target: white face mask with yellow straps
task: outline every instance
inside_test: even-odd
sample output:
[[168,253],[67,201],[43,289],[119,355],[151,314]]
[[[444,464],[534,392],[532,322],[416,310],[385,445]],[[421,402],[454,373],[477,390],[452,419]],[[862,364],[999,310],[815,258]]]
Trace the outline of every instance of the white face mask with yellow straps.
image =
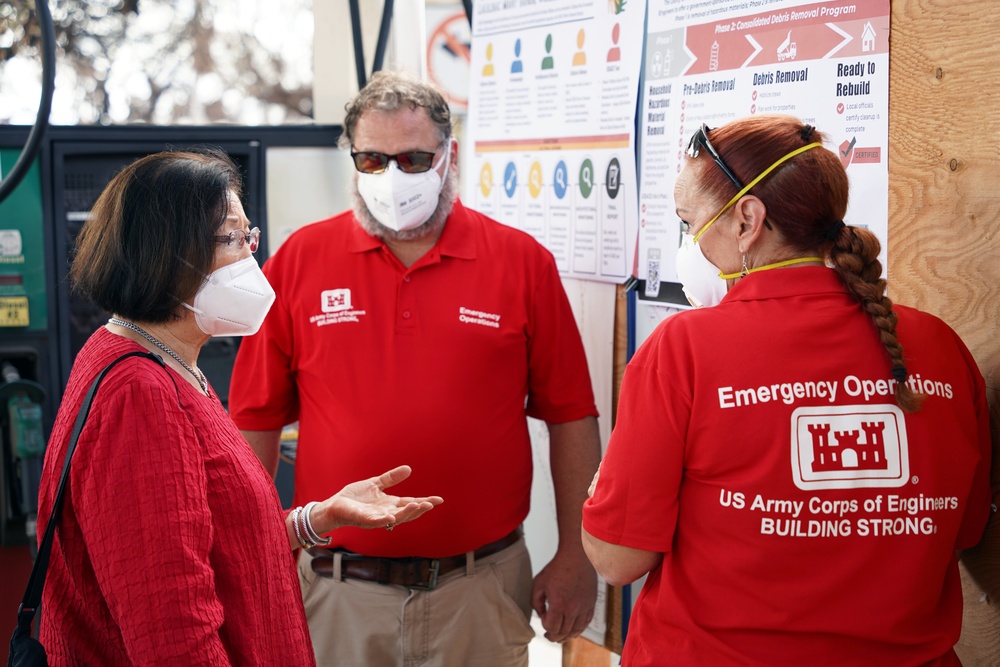
[[823,261],[818,257],[796,258],[730,274],[724,274],[705,257],[698,242],[704,232],[751,189],[784,162],[806,151],[822,146],[822,142],[814,142],[790,152],[775,162],[744,187],[714,216],[694,235],[684,233],[676,258],[676,271],[683,290],[690,303],[696,307],[709,307],[717,305],[728,291],[726,280],[738,278],[749,273],[806,262]]
[[693,234],[684,234],[676,258],[676,271],[684,294],[693,307],[709,307],[717,305],[727,293],[727,283],[719,278],[720,270],[706,258],[699,244],[695,242]]

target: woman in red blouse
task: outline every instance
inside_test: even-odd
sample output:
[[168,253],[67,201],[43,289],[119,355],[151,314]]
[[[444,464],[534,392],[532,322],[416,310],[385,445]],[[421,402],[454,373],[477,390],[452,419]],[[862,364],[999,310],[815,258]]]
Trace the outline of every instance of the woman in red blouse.
[[411,474],[406,465],[349,486],[325,501],[283,512],[273,483],[198,368],[198,351],[211,335],[249,335],[256,331],[275,297],[252,256],[261,232],[251,228],[240,201],[240,179],[235,165],[223,153],[166,152],[140,159],[117,175],[99,198],[79,237],[70,275],[78,291],[112,314],[108,324],[95,332],[77,356],[49,444],[40,494],[40,517],[49,516],[74,419],[92,379],[109,363],[126,352],[148,350],[163,357],[167,370],[143,358],[132,357],[110,370],[96,397],[72,463],[68,498],[57,529],[42,605],[41,638],[51,665],[314,665],[294,564],[297,549],[324,543],[324,534],[341,526],[386,527],[412,520],[442,501],[440,497],[400,498],[383,492]]

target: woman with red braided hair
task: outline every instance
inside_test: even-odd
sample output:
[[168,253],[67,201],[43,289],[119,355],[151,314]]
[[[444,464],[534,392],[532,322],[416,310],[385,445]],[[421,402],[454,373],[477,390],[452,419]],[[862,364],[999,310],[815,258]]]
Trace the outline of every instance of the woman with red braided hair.
[[614,433],[584,509],[583,542],[598,572],[618,586],[648,575],[632,614],[622,665],[960,665],[953,649],[962,628],[962,591],[956,553],[979,543],[991,511],[991,443],[983,377],[961,339],[937,317],[893,303],[886,295],[877,237],[862,226],[845,225],[849,185],[844,167],[813,127],[789,116],[756,116],[695,133],[675,189],[676,208],[686,231],[678,256],[678,277],[696,309],[667,318],[638,350],[625,371]]

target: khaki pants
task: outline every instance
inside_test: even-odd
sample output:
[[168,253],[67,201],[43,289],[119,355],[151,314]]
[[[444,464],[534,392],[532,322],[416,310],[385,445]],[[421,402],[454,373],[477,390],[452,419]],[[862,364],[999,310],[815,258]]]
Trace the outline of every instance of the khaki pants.
[[523,539],[498,553],[478,560],[470,558],[466,569],[451,572],[440,578],[435,590],[427,591],[350,579],[340,581],[318,576],[311,569],[312,556],[302,551],[299,561],[299,576],[308,623],[318,667],[526,667],[528,663],[528,644],[535,634],[529,623],[531,611],[530,600],[532,580],[529,556]]

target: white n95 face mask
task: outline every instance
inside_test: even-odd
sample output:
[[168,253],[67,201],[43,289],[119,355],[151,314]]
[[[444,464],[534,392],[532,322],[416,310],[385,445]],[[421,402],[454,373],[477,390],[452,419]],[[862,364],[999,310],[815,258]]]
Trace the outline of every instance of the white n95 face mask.
[[197,325],[206,334],[212,336],[245,336],[254,334],[258,331],[275,299],[275,294],[254,257],[248,257],[216,270],[210,274],[193,299],[193,305],[182,304],[194,312]]
[[[440,160],[427,171],[419,173],[403,173],[393,159],[382,173],[376,174],[358,173],[358,191],[372,216],[381,224],[397,232],[415,228],[426,222],[436,210],[444,181],[437,171]],[[447,141],[444,151],[445,175],[450,165],[451,141]]]
[[705,257],[698,243],[693,240],[693,236],[689,234],[684,234],[676,258],[676,271],[683,290],[690,303],[696,307],[709,307],[718,305],[727,292],[728,288],[726,281],[720,277],[720,270]]

